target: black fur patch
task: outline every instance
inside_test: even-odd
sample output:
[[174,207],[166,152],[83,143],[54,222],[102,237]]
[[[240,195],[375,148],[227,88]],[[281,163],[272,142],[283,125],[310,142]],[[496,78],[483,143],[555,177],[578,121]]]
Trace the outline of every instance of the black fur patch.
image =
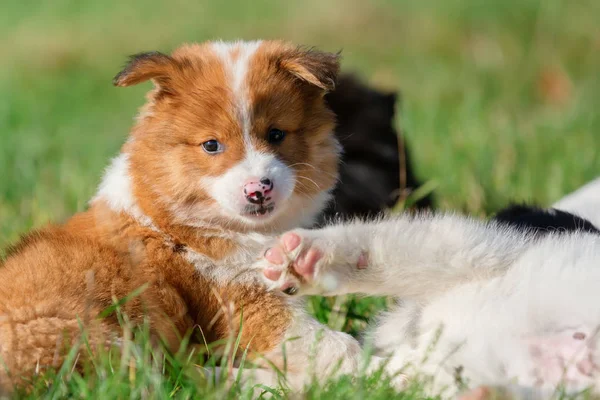
[[587,220],[570,213],[552,208],[546,209],[531,205],[520,204],[513,204],[497,213],[493,220],[510,225],[520,230],[532,230],[536,233],[544,234],[554,232],[565,233],[581,231],[591,233],[600,234],[600,230]]

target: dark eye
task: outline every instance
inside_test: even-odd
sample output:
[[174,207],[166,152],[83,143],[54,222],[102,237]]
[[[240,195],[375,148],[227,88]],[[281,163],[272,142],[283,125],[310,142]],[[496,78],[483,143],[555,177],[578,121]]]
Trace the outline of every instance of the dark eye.
[[268,142],[273,144],[277,144],[281,142],[282,142],[285,137],[285,132],[279,129],[273,128],[269,130],[267,137]]
[[223,151],[223,146],[216,140],[209,140],[209,141],[202,143],[202,146],[205,151],[210,154],[218,153],[222,151]]

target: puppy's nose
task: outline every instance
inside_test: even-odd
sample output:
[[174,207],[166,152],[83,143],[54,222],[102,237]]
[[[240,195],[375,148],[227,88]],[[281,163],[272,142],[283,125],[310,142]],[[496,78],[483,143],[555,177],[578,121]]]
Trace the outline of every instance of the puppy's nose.
[[248,202],[255,204],[260,204],[271,201],[270,193],[272,192],[274,185],[272,180],[268,178],[264,177],[259,179],[250,179],[244,184],[243,188],[244,194]]

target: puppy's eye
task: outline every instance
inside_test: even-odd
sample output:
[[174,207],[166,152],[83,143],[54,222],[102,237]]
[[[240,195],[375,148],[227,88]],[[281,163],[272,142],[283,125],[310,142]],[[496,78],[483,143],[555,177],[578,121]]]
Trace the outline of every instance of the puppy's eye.
[[279,129],[273,128],[269,130],[267,137],[268,142],[272,144],[277,144],[282,142],[285,137],[285,132]]
[[206,152],[210,154],[212,154],[219,153],[223,151],[223,146],[216,140],[210,140],[205,142],[201,145]]

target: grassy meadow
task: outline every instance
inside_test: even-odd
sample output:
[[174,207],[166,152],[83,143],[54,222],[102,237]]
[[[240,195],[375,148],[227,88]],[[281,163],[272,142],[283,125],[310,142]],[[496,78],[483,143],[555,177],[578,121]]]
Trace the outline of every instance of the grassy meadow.
[[[22,233],[51,221],[60,221],[85,208],[110,157],[116,154],[150,85],[120,89],[110,83],[129,54],[152,50],[169,51],[183,42],[222,39],[282,38],[332,51],[342,49],[344,70],[358,73],[375,86],[402,91],[402,103],[397,123],[405,132],[420,179],[433,182],[438,208],[460,210],[485,217],[512,200],[531,200],[546,206],[600,173],[600,2],[596,0],[431,0],[411,1],[389,0],[221,1],[175,0],[168,1],[15,0],[3,3],[0,18],[0,253]],[[182,357],[149,362],[143,336],[114,367],[109,356],[82,376],[64,368],[49,392],[45,380],[41,380],[32,396],[103,398],[214,398],[249,396],[234,390],[212,390],[191,373],[194,360]],[[385,305],[385,300],[315,299],[309,303],[316,317],[338,329],[359,332],[374,312]],[[419,389],[394,394],[386,383],[370,377],[354,384],[342,379],[326,387],[312,387],[307,398],[419,398]]]

